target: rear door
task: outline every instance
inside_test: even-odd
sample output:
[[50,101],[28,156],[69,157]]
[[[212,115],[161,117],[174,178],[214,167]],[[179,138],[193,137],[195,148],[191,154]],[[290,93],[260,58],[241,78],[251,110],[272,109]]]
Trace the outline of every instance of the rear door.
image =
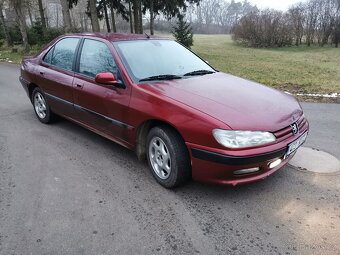
[[39,85],[43,90],[51,108],[54,112],[74,118],[75,117],[75,113],[73,105],[73,84],[74,74],[73,70],[76,53],[80,38],[74,37],[68,37],[60,40],[52,47],[44,57],[37,73],[39,77]]
[[76,72],[73,84],[74,90],[75,107],[79,112],[82,122],[119,140],[126,141],[126,133],[129,127],[125,122],[127,116],[131,90],[129,86],[121,88],[99,84],[95,82],[95,75],[101,72],[110,72],[120,79],[120,74],[112,54],[113,46],[108,42],[92,39],[84,39],[77,62]]

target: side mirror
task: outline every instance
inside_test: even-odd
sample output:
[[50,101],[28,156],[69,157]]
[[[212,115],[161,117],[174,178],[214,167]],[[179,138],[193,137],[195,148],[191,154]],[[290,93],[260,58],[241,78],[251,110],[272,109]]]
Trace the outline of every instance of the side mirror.
[[101,72],[103,73],[98,73],[95,78],[95,81],[100,84],[107,85],[115,85],[119,83],[115,76],[112,73],[108,72]]

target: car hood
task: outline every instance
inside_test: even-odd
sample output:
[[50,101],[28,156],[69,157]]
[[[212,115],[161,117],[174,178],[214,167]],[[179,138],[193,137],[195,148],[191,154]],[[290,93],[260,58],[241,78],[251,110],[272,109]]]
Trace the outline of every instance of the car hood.
[[289,125],[296,121],[303,113],[299,104],[295,98],[283,92],[267,87],[263,85],[224,73],[219,72],[213,74],[188,78],[185,79],[157,82],[139,85],[143,88],[150,91],[173,99],[207,114],[224,123],[234,130],[243,130],[276,131]]

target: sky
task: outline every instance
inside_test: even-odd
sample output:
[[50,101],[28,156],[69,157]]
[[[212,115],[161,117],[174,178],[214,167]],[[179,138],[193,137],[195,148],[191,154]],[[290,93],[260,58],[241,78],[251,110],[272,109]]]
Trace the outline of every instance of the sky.
[[250,2],[257,5],[257,7],[261,9],[266,8],[271,8],[284,11],[288,10],[289,7],[294,4],[299,2],[303,2],[305,0],[247,0]]

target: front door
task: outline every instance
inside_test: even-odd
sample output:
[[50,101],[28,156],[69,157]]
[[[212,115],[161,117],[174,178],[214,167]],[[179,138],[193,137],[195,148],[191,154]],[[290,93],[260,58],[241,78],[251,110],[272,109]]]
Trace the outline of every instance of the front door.
[[126,141],[126,134],[129,127],[125,122],[128,111],[128,107],[130,99],[130,93],[131,91],[129,87],[122,88],[118,88],[111,85],[103,85],[95,82],[95,75],[101,72],[110,72],[119,78],[119,73],[113,57],[108,45],[104,42],[92,39],[84,39],[82,48],[79,59],[79,63],[76,72],[73,84],[74,98],[75,107],[78,111],[82,122],[119,140]]

